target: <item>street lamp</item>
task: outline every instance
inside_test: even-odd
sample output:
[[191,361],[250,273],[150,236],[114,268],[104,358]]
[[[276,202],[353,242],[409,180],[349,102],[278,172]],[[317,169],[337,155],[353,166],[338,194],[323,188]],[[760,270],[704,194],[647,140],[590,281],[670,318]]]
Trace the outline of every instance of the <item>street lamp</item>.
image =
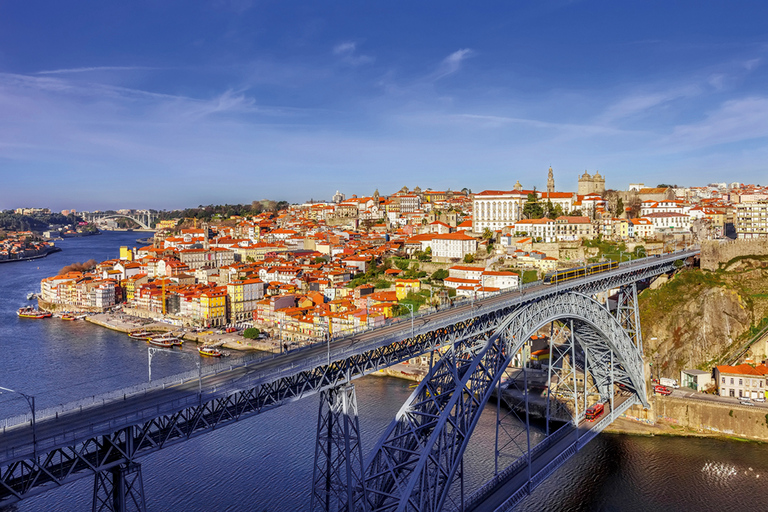
[[411,326],[412,330],[411,335],[411,339],[413,339],[414,335],[414,313],[413,304],[405,303],[403,305],[409,308],[411,313]]
[[32,395],[30,395],[4,387],[0,387],[0,394],[4,391],[21,395],[27,402],[31,410],[32,416],[33,449],[33,453],[35,458],[37,458],[36,441],[36,422],[35,401],[35,397]]
[[[160,348],[152,347],[148,347],[148,366],[149,382],[151,385],[151,364],[153,355],[158,352],[172,353],[182,355],[190,355],[183,352],[176,352],[172,350]],[[196,364],[198,371],[198,392],[201,399],[202,396],[201,371],[201,364],[198,358]]]

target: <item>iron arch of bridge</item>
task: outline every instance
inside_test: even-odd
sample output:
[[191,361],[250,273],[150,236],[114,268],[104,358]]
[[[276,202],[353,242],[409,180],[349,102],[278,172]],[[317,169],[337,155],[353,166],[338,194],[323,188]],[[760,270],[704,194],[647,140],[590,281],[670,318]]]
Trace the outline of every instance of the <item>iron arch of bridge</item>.
[[[111,215],[95,216],[91,216],[92,220],[101,220],[123,218],[129,219],[140,225],[142,229],[152,229],[141,217],[121,214],[109,214]],[[148,215],[143,217],[149,219]]]
[[[610,377],[625,383],[634,390],[640,402],[647,406],[640,346],[605,307],[591,298],[575,292],[571,292],[524,305],[510,314],[489,337],[464,340],[458,343],[436,362],[384,433],[364,469],[365,496],[361,492],[356,495],[355,510],[374,511],[441,511],[447,495],[480,414],[513,357],[540,328],[554,321],[572,321],[573,335],[592,360],[593,379],[601,390],[601,395],[611,387]],[[605,368],[605,364],[613,365],[613,372]]]

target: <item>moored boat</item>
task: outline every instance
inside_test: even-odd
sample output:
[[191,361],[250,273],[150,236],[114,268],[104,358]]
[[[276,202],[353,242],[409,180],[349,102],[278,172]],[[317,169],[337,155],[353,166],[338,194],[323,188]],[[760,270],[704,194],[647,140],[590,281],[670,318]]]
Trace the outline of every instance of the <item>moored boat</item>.
[[168,332],[161,335],[152,336],[148,339],[148,343],[158,346],[169,348],[175,346],[182,347],[183,341],[172,333]]
[[171,341],[166,339],[162,339],[158,337],[152,337],[147,340],[147,343],[151,345],[160,347],[165,348],[171,348],[175,345]]
[[128,333],[128,336],[133,339],[144,340],[148,340],[156,334],[150,331],[138,330],[140,331],[133,331]]
[[67,321],[73,321],[77,320],[77,317],[75,315],[68,313],[66,313],[61,315],[61,319]]
[[38,309],[31,307],[22,307],[17,311],[17,315],[21,318],[30,318],[35,319],[50,318],[52,315],[52,313],[38,310]]
[[221,357],[222,355],[221,351],[214,347],[210,346],[203,346],[198,348],[200,355],[210,357]]

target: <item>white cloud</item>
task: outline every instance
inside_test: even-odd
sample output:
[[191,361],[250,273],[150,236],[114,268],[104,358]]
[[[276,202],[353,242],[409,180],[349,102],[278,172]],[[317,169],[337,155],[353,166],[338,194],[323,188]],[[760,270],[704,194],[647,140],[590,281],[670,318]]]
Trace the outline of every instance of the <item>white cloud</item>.
[[62,74],[82,73],[108,71],[124,71],[147,70],[157,69],[157,68],[141,66],[102,66],[98,67],[86,67],[39,71],[35,74],[41,75]]
[[768,137],[768,97],[750,97],[725,102],[716,110],[707,115],[705,119],[696,123],[676,126],[666,141],[667,145],[694,148],[700,148],[720,144],[737,142]]
[[365,64],[373,62],[375,59],[368,55],[357,54],[357,43],[349,41],[348,42],[344,42],[337,45],[333,48],[333,54],[340,57],[343,63],[354,66]]
[[464,48],[454,52],[445,58],[442,62],[436,74],[435,79],[442,78],[458,71],[465,60],[475,53],[469,48]]

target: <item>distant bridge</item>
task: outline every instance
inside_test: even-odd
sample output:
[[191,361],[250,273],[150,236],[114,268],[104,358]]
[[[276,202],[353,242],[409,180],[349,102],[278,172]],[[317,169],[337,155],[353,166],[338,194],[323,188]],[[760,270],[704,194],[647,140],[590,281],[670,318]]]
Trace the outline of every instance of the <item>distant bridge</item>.
[[[151,386],[114,391],[94,401],[7,420],[0,438],[0,506],[89,475],[95,475],[93,511],[145,510],[141,468],[138,457],[315,393],[321,392],[311,510],[386,511],[509,510],[625,410],[636,403],[647,405],[636,283],[674,270],[699,252],[687,251],[623,263],[617,269],[553,285],[537,283],[405,320],[271,358],[234,366],[222,366],[205,375],[194,372]],[[424,354],[431,354],[430,370],[387,429],[371,455],[363,460],[353,379]],[[464,496],[463,454],[483,408],[494,392],[500,397],[496,407],[496,444],[493,477],[471,496]],[[550,361],[546,374],[546,396],[533,397],[528,344],[531,336],[547,325],[560,332],[549,339]],[[532,400],[546,401],[546,438],[533,445],[529,420]],[[605,404],[605,414],[591,422],[584,413],[595,401]],[[610,290],[618,293],[617,307],[609,311],[605,297]],[[524,430],[508,429],[512,417],[517,417]],[[555,418],[566,422],[556,429]]]
[[141,228],[149,230],[158,218],[158,214],[149,210],[138,210],[130,214],[123,214],[112,212],[84,212],[80,215],[87,221],[95,224],[97,221],[110,219],[125,218],[132,220],[141,226]]

